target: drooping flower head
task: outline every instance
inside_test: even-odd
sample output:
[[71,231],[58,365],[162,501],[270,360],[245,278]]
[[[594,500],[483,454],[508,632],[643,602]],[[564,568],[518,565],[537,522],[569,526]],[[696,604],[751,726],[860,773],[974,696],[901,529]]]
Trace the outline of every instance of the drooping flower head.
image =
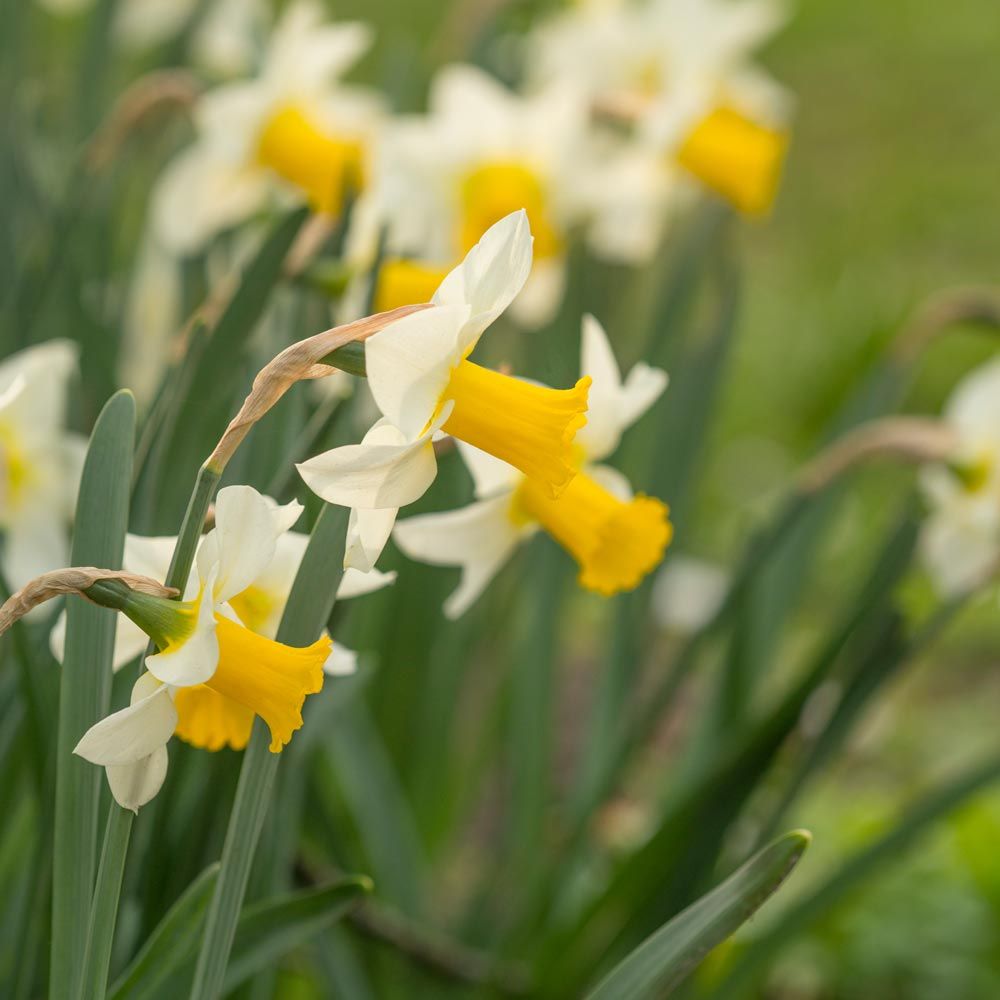
[[921,471],[921,485],[931,511],[922,530],[921,547],[923,559],[939,591],[946,596],[955,596],[980,584],[1000,556],[1000,359],[993,359],[967,375],[955,389],[945,408],[944,420],[955,432],[959,443],[951,462],[926,465]]
[[[240,750],[249,740],[254,716],[260,716],[271,730],[271,751],[279,753],[302,723],[301,710],[306,697],[321,690],[324,672],[340,673],[351,664],[336,656],[328,634],[302,649],[275,642],[273,635],[305,545],[281,543],[303,508],[296,502],[280,507],[247,486],[221,489],[216,504],[216,527],[201,541],[194,575],[181,603],[132,593],[121,609],[159,651],[146,659],[146,671],[135,685],[131,705],[96,724],[83,737],[75,751],[91,762],[105,766],[115,799],[126,808],[137,808],[156,794],[166,770],[166,744],[174,733],[195,746],[215,751],[225,746]],[[157,561],[166,541],[132,547]],[[118,661],[134,650],[133,638],[116,649]],[[350,586],[358,593],[382,583],[374,580]]]
[[337,215],[347,194],[364,186],[368,151],[379,104],[369,93],[338,83],[338,79],[358,59],[370,43],[370,31],[360,23],[325,24],[320,6],[303,0],[291,6],[273,31],[260,71],[253,79],[219,86],[202,96],[195,110],[197,140],[171,163],[154,193],[154,230],[157,240],[173,254],[189,253],[202,248],[213,235],[256,214],[273,198],[306,200],[319,213]]
[[68,382],[76,367],[77,351],[68,341],[56,340],[18,352],[0,363],[0,526],[3,572],[9,586],[16,589],[41,573],[66,565],[69,547],[67,528],[73,513],[86,443],[65,430]]
[[569,228],[583,213],[571,183],[584,151],[587,103],[575,88],[557,84],[529,97],[516,94],[476,67],[455,64],[440,71],[432,83],[427,114],[401,117],[388,124],[382,137],[370,215],[359,213],[355,243],[371,257],[378,232],[385,228],[386,254],[376,279],[374,306],[380,311],[415,301],[426,301],[449,268],[459,261],[491,226],[517,210],[525,210],[534,240],[534,262],[530,277],[512,309],[515,319],[535,327],[550,317],[561,298]]
[[496,223],[439,286],[431,307],[391,324],[366,342],[367,375],[372,393],[384,417],[369,430],[361,444],[337,448],[297,466],[307,485],[327,501],[354,509],[347,564],[368,570],[384,544],[399,509],[424,494],[437,473],[432,441],[439,431],[481,449],[520,470],[545,496],[558,497],[578,474],[572,446],[577,433],[585,424],[590,377],[581,378],[571,390],[556,390],[483,368],[468,359],[484,331],[502,313],[523,285],[531,266],[531,239],[526,214],[521,210]]
[[553,497],[516,469],[473,447],[460,447],[475,482],[477,501],[461,510],[411,517],[395,525],[394,538],[404,553],[415,559],[435,564],[461,566],[462,578],[458,589],[446,600],[445,611],[451,618],[461,615],[475,600],[522,540],[542,528],[567,550],[580,565],[579,584],[606,596],[634,588],[660,561],[672,534],[666,506],[657,499],[633,493],[625,477],[609,466],[596,464],[615,452],[623,432],[648,409],[666,387],[666,373],[643,364],[636,365],[623,381],[601,325],[589,315],[583,323],[582,369],[593,377],[588,423],[577,437],[577,460],[580,470],[559,497]]
[[787,97],[752,61],[753,52],[779,27],[784,18],[782,8],[772,0],[646,0],[642,3],[597,1],[577,4],[536,31],[529,63],[539,83],[569,79],[590,94],[598,113],[635,122],[635,145],[660,159],[664,171],[678,166],[747,213],[763,213],[772,203],[787,143]]

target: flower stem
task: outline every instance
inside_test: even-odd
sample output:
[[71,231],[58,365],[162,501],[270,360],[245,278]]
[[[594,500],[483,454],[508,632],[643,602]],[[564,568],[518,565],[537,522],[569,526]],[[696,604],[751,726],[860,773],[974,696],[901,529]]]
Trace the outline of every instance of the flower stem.
[[[190,1000],[216,1000],[220,995],[254,856],[273,787],[280,755],[270,753],[267,726],[257,717],[242,763],[235,801],[229,820],[218,877],[206,920]],[[291,591],[277,635],[278,641],[297,646],[306,645],[316,640],[330,617],[341,577],[346,529],[347,509],[325,506],[317,521]]]
[[79,998],[104,998],[106,990],[116,917],[123,877],[125,861],[134,817],[132,812],[113,804],[109,811],[91,910],[86,953],[78,991]]
[[[78,981],[78,997],[90,1000],[103,1000],[106,993],[108,973],[124,867],[134,818],[133,813],[112,802],[109,808],[99,868],[90,913],[82,975]],[[189,501],[167,576],[167,585],[178,588],[181,597],[191,569],[210,503],[222,471],[205,465],[201,468]]]

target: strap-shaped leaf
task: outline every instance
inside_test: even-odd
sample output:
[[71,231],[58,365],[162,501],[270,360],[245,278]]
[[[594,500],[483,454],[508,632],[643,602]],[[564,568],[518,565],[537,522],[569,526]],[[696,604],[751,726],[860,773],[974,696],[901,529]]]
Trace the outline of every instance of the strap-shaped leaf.
[[[175,409],[182,416],[174,427],[165,428],[171,433],[170,444],[163,455],[163,469],[150,471],[155,476],[166,469],[168,475],[160,481],[163,489],[170,491],[171,504],[166,505],[160,496],[160,514],[176,513],[169,508],[182,502],[187,483],[217,442],[232,415],[234,401],[247,374],[240,360],[246,357],[249,340],[281,275],[286,255],[307,214],[306,209],[294,212],[279,223],[244,272],[239,286],[212,332],[206,339],[183,396],[176,400]],[[172,487],[176,482],[181,486],[180,494]]]
[[219,869],[219,863],[214,863],[205,869],[186,889],[162,919],[131,963],[114,984],[109,993],[110,1000],[145,1000],[156,996],[161,988],[194,953],[199,941],[204,918]]
[[[225,981],[226,992],[256,973],[271,966],[289,951],[343,916],[357,901],[371,890],[370,879],[361,876],[342,879],[328,885],[298,891],[248,906],[241,912]],[[110,995],[111,1000],[153,1000],[158,997],[187,995],[192,970],[191,965],[202,937],[206,914],[220,867],[217,863],[204,870],[170,909],[131,964],[116,983]]]
[[372,890],[373,884],[367,876],[354,876],[325,886],[303,890],[246,907],[241,915],[233,948],[226,972],[224,992],[228,992],[256,973],[271,966],[286,953],[319,931],[328,927],[345,915],[350,909]]
[[785,835],[758,853],[719,886],[674,917],[621,962],[588,996],[588,1000],[640,1000],[647,997],[668,995],[702,960],[709,952],[737,930],[778,888],[798,862],[810,842],[810,835],[804,831],[795,831]]
[[[83,964],[96,866],[100,791],[104,778],[102,770],[73,755],[73,749],[87,729],[108,713],[112,678],[111,665],[116,616],[103,609],[75,599],[68,603],[65,654],[61,676],[57,759],[50,995],[71,997]],[[128,520],[135,427],[135,404],[131,394],[123,390],[109,400],[95,424],[84,466],[77,503],[71,559],[73,565],[120,569]]]

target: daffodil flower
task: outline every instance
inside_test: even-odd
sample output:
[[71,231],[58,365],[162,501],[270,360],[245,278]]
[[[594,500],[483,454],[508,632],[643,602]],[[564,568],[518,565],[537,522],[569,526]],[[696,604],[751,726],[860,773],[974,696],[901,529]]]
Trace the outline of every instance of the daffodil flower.
[[[122,610],[159,649],[145,660],[147,669],[134,686],[130,705],[92,726],[74,750],[87,760],[106,767],[111,790],[122,807],[137,809],[157,793],[166,771],[166,745],[174,734],[195,746],[213,751],[226,746],[241,750],[248,742],[255,714],[271,729],[271,752],[279,752],[302,724],[301,710],[306,697],[322,689],[324,671],[342,672],[328,634],[306,648],[287,647],[262,633],[274,630],[289,589],[287,582],[301,558],[303,543],[278,545],[288,532],[303,508],[296,502],[280,507],[248,487],[234,486],[219,491],[216,507],[216,526],[203,540],[197,552],[195,577],[182,603],[133,593]],[[167,547],[161,538],[146,550],[155,564]]]
[[67,341],[56,340],[19,352],[0,363],[0,532],[3,538],[2,565],[7,585],[15,590],[42,573],[66,564],[69,549],[67,528],[74,509],[86,442],[65,430],[67,387],[77,361],[77,349]]
[[457,618],[474,602],[521,541],[539,529],[545,530],[573,556],[580,568],[579,582],[586,588],[608,596],[632,588],[659,563],[673,533],[666,506],[654,498],[633,494],[627,480],[612,467],[596,464],[616,450],[623,431],[637,420],[663,392],[668,379],[664,372],[641,363],[633,368],[624,382],[601,325],[590,315],[583,322],[582,370],[593,376],[589,420],[577,438],[579,473],[557,499],[538,487],[536,482],[482,451],[464,445],[460,448],[475,482],[477,501],[460,510],[411,517],[395,525],[393,536],[400,549],[412,558],[433,564],[461,566],[461,584],[445,603],[446,615]]
[[352,257],[372,260],[380,238],[384,235],[384,251],[374,290],[374,308],[381,311],[428,299],[447,271],[469,251],[489,227],[516,210],[525,209],[534,238],[534,262],[530,277],[511,309],[514,319],[528,326],[538,326],[550,319],[562,297],[569,230],[587,210],[574,197],[577,188],[571,183],[586,147],[587,103],[575,88],[556,84],[530,96],[514,93],[474,66],[456,65],[441,69],[431,84],[427,114],[403,116],[387,122],[381,139],[368,212],[362,210],[352,222]]
[[[276,537],[273,558],[242,591],[228,600],[228,607],[244,626],[269,639],[275,639],[297,573],[309,541],[309,535],[288,530]],[[166,578],[177,540],[174,536],[143,536],[130,534],[126,536],[123,564],[124,570],[157,580]],[[134,660],[146,650],[150,637],[123,613],[118,618],[113,657],[113,669],[117,671]],[[369,594],[393,583],[396,577],[394,572],[385,573],[375,569],[365,572],[351,568],[345,570],[337,594],[338,601]],[[343,676],[355,672],[357,661],[356,652],[336,643],[323,669],[330,676]],[[62,663],[65,645],[65,612],[57,620],[50,634],[50,646],[56,659]],[[193,569],[186,593],[197,594],[198,580],[197,569]],[[267,503],[277,509],[273,501],[265,497]],[[290,512],[294,512],[296,505],[289,505]]]
[[202,249],[214,235],[252,217],[274,199],[307,200],[317,212],[337,215],[347,194],[364,186],[367,154],[380,104],[370,93],[337,82],[370,44],[370,31],[359,23],[325,24],[319,5],[300,1],[289,8],[274,30],[257,77],[220,86],[203,95],[194,110],[198,139],[169,165],[153,196],[153,225],[156,238],[167,251],[180,256]]
[[348,564],[368,570],[385,543],[399,508],[415,501],[428,489],[437,472],[432,440],[441,431],[493,455],[520,470],[543,497],[556,498],[567,488],[578,472],[573,457],[573,438],[585,424],[590,377],[581,378],[571,390],[556,390],[486,369],[468,360],[482,333],[501,314],[522,287],[531,267],[531,238],[526,214],[520,210],[492,226],[459,266],[449,273],[433,297],[433,305],[392,324],[366,341],[366,363],[369,386],[384,417],[369,430],[361,444],[337,448],[297,466],[306,484],[326,501],[353,508],[348,544]]
[[944,408],[944,421],[955,431],[959,443],[953,458],[948,464],[936,463],[921,468],[920,483],[930,511],[922,530],[920,542],[923,561],[938,590],[945,596],[956,596],[981,584],[1000,557],[1000,359],[994,359],[974,370],[959,383]]
[[[646,0],[640,3],[596,1],[577,4],[536,30],[528,63],[537,84],[567,79],[589,93],[598,112],[635,122],[632,156],[642,153],[658,161],[675,188],[674,172],[678,167],[749,214],[765,212],[772,202],[787,144],[787,99],[782,90],[751,61],[752,52],[778,28],[784,19],[783,8],[772,0]],[[607,184],[607,207],[614,212],[622,197],[617,185]],[[664,192],[650,184],[647,191],[658,199]]]

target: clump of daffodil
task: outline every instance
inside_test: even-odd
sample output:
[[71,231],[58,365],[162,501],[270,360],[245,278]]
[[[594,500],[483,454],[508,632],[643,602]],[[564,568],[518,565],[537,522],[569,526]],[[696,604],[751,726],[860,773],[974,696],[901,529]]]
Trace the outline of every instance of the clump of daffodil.
[[328,634],[306,648],[287,647],[262,633],[274,630],[278,607],[287,597],[287,589],[271,590],[267,584],[268,577],[285,579],[294,557],[277,558],[278,542],[302,512],[299,503],[278,506],[249,487],[233,486],[219,491],[215,527],[203,540],[197,553],[195,578],[180,603],[130,590],[119,609],[156,645],[157,653],[146,658],[146,670],[134,686],[130,705],[95,724],[81,739],[74,752],[105,769],[115,800],[133,811],[150,800],[160,788],[167,769],[167,743],[174,734],[195,746],[214,751],[226,746],[241,750],[248,742],[255,715],[261,717],[271,731],[270,751],[279,752],[301,725],[304,700],[321,689],[325,670],[341,670]]
[[[783,8],[769,0],[584,0],[540,27],[535,33],[527,62],[538,85],[570,80],[590,95],[597,116],[632,123],[631,136],[614,146],[604,187],[607,211],[618,211],[647,227],[659,217],[652,211],[643,223],[634,203],[638,191],[660,206],[684,175],[693,177],[748,214],[765,212],[773,201],[787,145],[787,98],[779,87],[752,61],[753,52],[783,23]],[[634,238],[632,247],[650,246],[652,240]],[[613,176],[631,183],[626,187],[612,181]],[[621,239],[618,247],[626,250],[630,241]]]
[[256,77],[219,86],[202,95],[194,110],[196,140],[169,165],[153,195],[153,232],[158,243],[175,256],[202,250],[213,236],[253,217],[270,203],[307,201],[317,213],[337,216],[349,194],[364,187],[370,147],[380,102],[369,92],[338,81],[370,44],[370,30],[358,23],[326,24],[320,6],[303,0],[290,6],[271,35]]
[[582,215],[571,180],[578,174],[586,139],[588,105],[575,88],[558,83],[530,96],[517,95],[474,66],[456,65],[441,70],[432,82],[427,114],[401,116],[385,123],[371,196],[359,209],[352,234],[352,257],[371,260],[381,232],[386,244],[374,291],[374,309],[381,311],[411,302],[428,300],[449,269],[467,253],[489,227],[518,209],[525,210],[535,242],[532,273],[512,310],[516,320],[535,326],[550,317],[562,297],[569,229]]
[[327,502],[352,507],[346,564],[369,570],[385,544],[399,508],[420,498],[437,475],[433,441],[440,432],[475,446],[520,470],[540,497],[555,499],[569,487],[578,471],[573,440],[586,422],[590,376],[582,377],[572,389],[557,390],[489,370],[468,359],[485,329],[503,312],[523,286],[531,267],[531,238],[526,213],[519,210],[492,226],[434,292],[433,305],[387,326],[365,342],[367,377],[374,399],[383,415],[359,444],[336,448],[297,466],[307,485]]
[[968,374],[955,389],[944,410],[944,422],[955,433],[956,445],[950,461],[929,463],[922,468],[920,482],[930,510],[921,534],[921,549],[924,562],[938,590],[946,596],[956,596],[981,584],[1000,558],[1000,359],[995,358]]
[[65,430],[68,382],[77,365],[77,348],[67,341],[57,340],[16,353],[0,364],[0,533],[2,537],[2,568],[7,584],[15,590],[42,573],[66,564],[69,551],[67,530],[75,504],[86,442]]
[[460,510],[416,516],[397,523],[393,536],[401,550],[412,558],[435,564],[461,566],[462,575],[459,587],[445,602],[446,615],[457,618],[473,603],[521,541],[539,529],[547,532],[573,556],[579,566],[580,585],[607,596],[634,588],[660,561],[673,533],[666,506],[657,499],[634,493],[621,472],[599,463],[616,449],[623,431],[637,420],[661,394],[668,380],[664,371],[639,363],[624,381],[601,325],[589,315],[583,322],[582,370],[592,377],[588,422],[577,437],[575,458],[580,471],[557,498],[516,469],[477,449],[459,445],[475,482],[477,501]]

